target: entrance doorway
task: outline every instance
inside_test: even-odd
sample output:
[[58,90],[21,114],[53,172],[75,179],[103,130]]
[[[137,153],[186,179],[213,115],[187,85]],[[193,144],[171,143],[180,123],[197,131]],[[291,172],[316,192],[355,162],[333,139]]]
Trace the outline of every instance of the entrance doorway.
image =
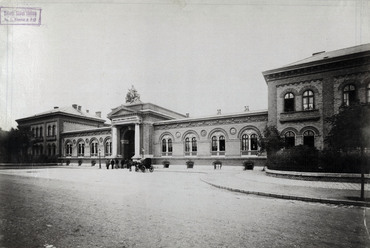
[[133,130],[129,130],[125,132],[123,136],[123,158],[126,159],[131,159],[135,154],[135,131]]

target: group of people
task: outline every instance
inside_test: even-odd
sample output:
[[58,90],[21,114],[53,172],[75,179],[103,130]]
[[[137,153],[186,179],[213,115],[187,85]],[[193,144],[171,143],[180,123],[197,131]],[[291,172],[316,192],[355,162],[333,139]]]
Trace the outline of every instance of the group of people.
[[106,167],[108,170],[110,166],[112,170],[113,169],[117,169],[121,168],[122,169],[126,168],[131,170],[132,160],[127,160],[129,159],[123,160],[122,159],[120,164],[118,159],[109,159],[111,160],[106,160]]

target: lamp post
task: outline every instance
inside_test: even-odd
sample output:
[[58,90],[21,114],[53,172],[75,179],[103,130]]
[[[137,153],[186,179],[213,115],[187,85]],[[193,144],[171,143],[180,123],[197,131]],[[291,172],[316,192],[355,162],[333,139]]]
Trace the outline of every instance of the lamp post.
[[101,160],[100,153],[101,155],[101,150],[100,147],[98,151],[99,159],[99,169],[101,169]]

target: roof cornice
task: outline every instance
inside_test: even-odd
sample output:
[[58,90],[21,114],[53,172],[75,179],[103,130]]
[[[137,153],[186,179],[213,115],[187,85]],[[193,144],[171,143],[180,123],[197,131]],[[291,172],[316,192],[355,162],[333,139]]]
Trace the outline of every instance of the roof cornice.
[[48,113],[32,116],[27,117],[18,119],[15,121],[19,124],[27,121],[41,119],[46,117],[57,116],[64,116],[71,117],[75,118],[88,120],[98,122],[104,123],[105,121],[106,120],[96,117],[92,117],[76,115],[68,113],[60,112],[55,112],[51,113]]
[[190,118],[177,119],[173,120],[160,121],[153,124],[155,126],[183,123],[196,122],[202,121],[217,120],[235,118],[249,117],[254,116],[267,115],[268,111],[266,110],[263,110],[259,111],[252,111],[239,113],[235,113],[220,115],[202,117]]
[[337,57],[329,58],[325,58],[321,60],[305,63],[287,66],[275,69],[262,72],[266,82],[292,77],[320,72],[335,70],[365,65],[370,63],[370,50],[365,52],[357,53]]

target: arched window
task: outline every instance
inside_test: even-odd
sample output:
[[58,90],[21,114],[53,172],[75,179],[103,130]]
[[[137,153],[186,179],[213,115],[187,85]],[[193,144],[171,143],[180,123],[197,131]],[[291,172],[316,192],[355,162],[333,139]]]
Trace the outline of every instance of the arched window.
[[80,141],[78,144],[78,156],[84,156],[85,145],[83,141]]
[[188,136],[185,140],[185,155],[189,155],[190,154],[186,154],[190,152],[190,140]]
[[43,127],[40,127],[40,137],[43,137]]
[[218,137],[214,136],[212,138],[212,152],[217,152],[218,148],[217,142],[217,138]]
[[172,149],[173,151],[172,144],[172,140],[171,138],[167,136],[162,139],[162,156],[172,156]]
[[226,146],[225,141],[225,137],[222,135],[216,135],[212,136],[211,154],[212,155],[216,155],[214,156],[221,155],[221,156],[225,155],[225,150]]
[[314,147],[314,132],[310,130],[308,130],[303,133],[303,145],[311,147]]
[[56,134],[56,127],[54,124],[52,127],[52,136],[55,136]]
[[313,110],[314,108],[314,95],[313,91],[309,90],[308,90],[303,93],[302,103],[303,101],[303,110]]
[[36,127],[36,137],[39,137],[39,129],[40,128]]
[[66,144],[65,151],[66,156],[72,156],[72,144],[73,143],[69,142]]
[[367,103],[370,103],[370,82],[367,86]]
[[285,148],[294,147],[295,145],[295,136],[294,132],[290,131],[289,131],[285,133]]
[[196,156],[197,154],[197,141],[195,136],[189,135],[190,136],[186,137],[184,142],[185,142],[184,146],[185,150],[185,156]]
[[47,136],[51,136],[51,126],[49,125],[47,129]]
[[193,137],[192,140],[192,152],[197,152],[197,142],[196,137]]
[[241,138],[241,155],[256,155],[258,150],[258,138],[257,134],[253,133],[250,133],[250,130],[248,133],[244,133]]
[[343,103],[345,106],[349,106],[349,105],[354,103],[356,99],[356,89],[355,85],[351,84],[347,85],[343,88]]
[[33,137],[36,137],[36,132],[35,128],[32,128],[32,131]]
[[295,100],[294,94],[290,92],[291,93],[286,93],[284,97],[284,112],[291,112],[295,111],[295,102],[294,98]]
[[48,155],[50,156],[52,153],[51,149],[51,145],[49,143],[48,146]]
[[97,156],[98,154],[98,142],[97,140],[93,140],[90,145],[90,156]]
[[105,144],[105,156],[110,156],[112,153],[112,143],[110,139],[106,141]]
[[172,156],[172,140],[170,137],[168,140],[168,152],[171,153]]
[[250,150],[249,149],[249,136],[247,134],[243,134],[242,137],[241,144],[241,148],[242,152]]
[[166,139],[162,139],[162,153],[166,153],[167,151],[167,140]]
[[256,134],[252,134],[250,138],[251,142],[251,146],[250,146],[252,151],[256,151],[258,149],[258,145],[257,136]]

